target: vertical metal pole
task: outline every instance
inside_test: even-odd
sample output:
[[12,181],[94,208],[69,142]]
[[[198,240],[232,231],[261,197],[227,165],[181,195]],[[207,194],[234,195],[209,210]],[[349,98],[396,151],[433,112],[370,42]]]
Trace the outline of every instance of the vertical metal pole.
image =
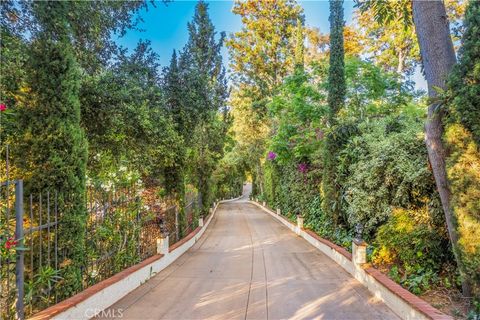
[[[3,311],[3,305],[4,304],[0,303],[0,315],[1,313],[3,318],[4,309]],[[0,281],[0,292],[4,292],[3,285],[3,281]],[[2,258],[0,255],[0,274],[2,271]],[[2,193],[2,189],[0,184],[0,201],[1,199]],[[0,223],[4,223],[1,221],[3,220],[1,214],[0,216]],[[2,318],[0,318],[0,319],[4,319]]]
[[39,243],[39,271],[42,267],[42,192],[40,192],[39,201]]
[[[16,317],[17,319],[22,320],[24,319],[24,250],[17,250],[16,257],[16,284],[17,288]],[[15,187],[15,202],[16,224],[15,230],[16,240],[18,241],[18,245],[21,249],[24,243],[23,224],[23,180],[17,180]]]
[[[9,192],[10,188],[9,163],[9,146],[7,143],[6,148],[6,225],[9,226],[10,222],[10,196]],[[10,291],[10,280],[11,276],[10,267],[10,257],[8,256],[6,260],[7,275],[6,280],[6,292],[9,293]],[[7,317],[11,315],[10,310],[10,309],[7,304]],[[7,228],[7,238],[10,238],[10,228]],[[9,304],[10,303],[9,299],[7,299],[7,303]]]
[[137,253],[139,261],[143,261],[142,253],[142,249],[141,236],[143,229],[143,225],[141,219],[141,211],[140,213],[141,208],[140,203],[141,205],[140,197],[136,195],[135,201],[136,199],[136,214],[137,232],[138,232],[137,239]]
[[[58,194],[56,190],[55,192],[55,239],[54,237],[55,245],[55,270],[58,271]],[[59,302],[58,301],[58,298],[57,291],[55,288],[55,303]]]
[[47,260],[48,266],[49,268],[51,263],[50,256],[50,214],[50,193],[51,192],[47,191]]
[[55,204],[54,208],[55,220],[55,234],[54,239],[55,265],[55,270],[58,270],[58,195],[56,190],[55,193]]
[[177,206],[175,206],[175,223],[176,237],[177,242],[179,239],[179,228],[178,213]]
[[[50,191],[47,191],[47,265],[50,269],[51,264],[50,255],[50,221],[51,223],[50,216]],[[51,288],[49,285],[47,293],[50,298],[51,295]],[[49,300],[47,305],[49,306],[50,304],[50,300]]]
[[[34,253],[33,246],[34,248],[33,231],[33,196],[34,195],[30,194],[29,200],[30,224],[30,230],[29,234],[30,240],[30,248],[29,252],[30,258],[30,279],[33,283],[34,273]],[[33,308],[33,304],[31,298],[29,303],[30,309],[30,313],[32,313]]]

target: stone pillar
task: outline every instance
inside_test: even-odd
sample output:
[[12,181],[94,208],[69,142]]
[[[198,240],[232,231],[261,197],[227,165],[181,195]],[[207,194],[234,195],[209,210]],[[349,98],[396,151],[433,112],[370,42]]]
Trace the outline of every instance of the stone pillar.
[[281,209],[279,208],[278,207],[276,212],[278,216],[279,215],[281,214]]
[[301,229],[303,229],[304,219],[301,215],[297,215],[297,227]]
[[265,206],[266,208],[266,202],[264,200],[262,204],[264,208]]
[[199,220],[198,225],[199,223],[199,227],[203,227],[204,225],[203,217],[200,217]]
[[297,215],[297,224],[296,231],[297,235],[299,235],[303,228],[304,220],[304,219],[301,215]]
[[367,262],[366,255],[366,249],[367,245],[366,242],[361,239],[354,239],[352,243],[352,257],[354,264],[359,266],[366,263]]
[[167,236],[157,239],[157,254],[161,254],[166,255],[169,253],[169,236]]

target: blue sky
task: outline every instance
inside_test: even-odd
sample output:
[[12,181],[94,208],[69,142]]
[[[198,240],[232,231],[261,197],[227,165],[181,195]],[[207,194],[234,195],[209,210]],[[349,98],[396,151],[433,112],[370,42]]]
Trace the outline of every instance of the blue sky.
[[[148,10],[143,10],[140,14],[144,22],[139,25],[143,32],[132,30],[128,31],[126,35],[118,40],[120,44],[130,49],[134,48],[140,39],[147,39],[151,41],[152,47],[160,56],[161,65],[167,65],[169,61],[173,49],[181,50],[188,39],[187,23],[190,21],[194,13],[196,1],[182,1],[176,0],[166,5],[157,2],[155,7],[149,6]],[[232,13],[233,1],[206,1],[209,5],[209,13],[215,27],[218,32],[225,31],[228,35],[241,29],[241,22],[240,17]],[[307,25],[318,27],[323,32],[329,31],[329,23],[328,21],[329,9],[328,1],[299,1],[304,10]],[[353,5],[353,1],[345,1],[345,17],[347,22],[351,20]],[[226,62],[228,58],[225,48],[223,54]]]
[[[188,39],[187,23],[190,21],[194,13],[196,1],[187,1],[175,0],[167,5],[160,2],[156,2],[156,7],[149,5],[148,10],[144,10],[139,13],[144,21],[138,26],[145,31],[130,30],[124,37],[118,39],[118,43],[131,50],[135,47],[139,40],[150,40],[152,45],[153,50],[159,54],[162,66],[168,65],[173,49],[181,50],[184,46]],[[218,32],[224,31],[229,35],[241,29],[241,22],[240,17],[232,13],[233,1],[206,1],[209,5],[209,11],[210,17]],[[318,0],[305,0],[299,2],[304,9],[306,25],[312,27],[317,27],[323,32],[329,32],[329,5],[327,0],[322,1]],[[345,10],[345,19],[347,24],[351,23],[354,1],[345,0],[344,6]],[[418,88],[424,88],[424,81],[422,76],[417,72],[413,79],[416,80]],[[224,47],[222,52],[225,65],[228,66],[228,56],[227,51]]]

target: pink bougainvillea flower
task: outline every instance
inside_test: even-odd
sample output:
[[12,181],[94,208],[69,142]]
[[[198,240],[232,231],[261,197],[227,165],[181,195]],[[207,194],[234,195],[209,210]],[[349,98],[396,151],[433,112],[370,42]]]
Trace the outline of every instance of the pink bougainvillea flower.
[[272,151],[269,151],[267,156],[268,160],[275,160],[275,159],[277,156],[277,154]]
[[4,104],[0,104],[0,111],[2,112],[6,110],[7,108],[8,107]]
[[306,173],[308,169],[308,167],[306,163],[302,163],[298,165],[298,171],[302,173]]

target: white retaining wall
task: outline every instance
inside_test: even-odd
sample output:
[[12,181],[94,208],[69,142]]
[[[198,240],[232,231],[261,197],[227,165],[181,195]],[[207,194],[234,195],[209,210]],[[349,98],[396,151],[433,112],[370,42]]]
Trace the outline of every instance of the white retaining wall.
[[432,319],[413,307],[406,301],[391,291],[369,274],[360,266],[355,264],[349,259],[331,247],[319,241],[306,232],[284,218],[281,217],[276,213],[256,202],[250,200],[250,203],[254,204],[282,223],[288,228],[297,234],[330,258],[334,261],[361,283],[376,297],[382,301],[394,312],[403,319],[410,320]]

